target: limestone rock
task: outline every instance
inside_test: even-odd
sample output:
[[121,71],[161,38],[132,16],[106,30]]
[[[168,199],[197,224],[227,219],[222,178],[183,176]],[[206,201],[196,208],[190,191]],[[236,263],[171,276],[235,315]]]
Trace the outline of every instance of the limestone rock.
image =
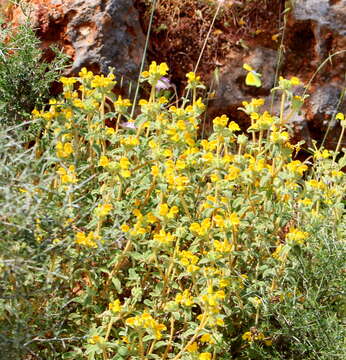
[[[30,0],[31,9],[30,16],[32,23],[38,30],[38,34],[42,40],[42,48],[47,48],[51,45],[60,45],[68,55],[72,56],[73,62],[70,72],[76,74],[84,65],[95,72],[108,73],[109,67],[115,67],[115,73],[135,80],[138,75],[139,67],[144,47],[145,37],[141,28],[137,11],[134,7],[132,0]],[[23,18],[19,7],[13,11],[13,18],[15,22],[21,22]]]
[[[262,95],[267,95],[274,84],[275,75],[276,51],[262,47],[258,47],[252,51],[250,55],[242,58],[235,58],[223,69],[217,91],[215,105],[221,107],[221,103],[225,104],[229,107],[235,106],[239,106],[243,100],[246,100],[256,92]],[[260,89],[255,89],[252,87],[245,85],[246,72],[243,68],[243,63],[246,63],[253,67],[259,73],[263,74],[262,81],[262,85]]]
[[333,1],[327,0],[300,0],[294,2],[293,15],[297,21],[298,20],[303,21],[310,20],[314,21],[320,26],[326,27],[335,31],[342,36],[346,36],[346,0]]

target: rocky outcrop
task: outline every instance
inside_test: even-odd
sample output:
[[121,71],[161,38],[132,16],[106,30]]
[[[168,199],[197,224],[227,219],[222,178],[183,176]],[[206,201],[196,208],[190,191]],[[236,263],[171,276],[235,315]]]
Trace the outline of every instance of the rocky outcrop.
[[[59,45],[66,53],[72,57],[73,63],[69,73],[76,73],[84,66],[96,72],[108,73],[110,67],[114,67],[117,74],[132,79],[136,79],[144,47],[145,38],[140,25],[137,11],[134,7],[132,0],[29,0],[30,10],[30,17],[33,25],[37,30],[39,36],[42,41],[42,47],[48,49],[50,45]],[[22,9],[18,7],[12,11],[13,21],[18,23],[23,21]]]
[[[306,93],[310,95],[300,113],[291,118],[291,126],[295,133],[296,140],[304,139],[310,145],[311,139],[322,140],[328,130],[328,135],[325,140],[326,146],[333,149],[340,132],[340,125],[337,121],[333,121],[336,112],[346,112],[346,100],[344,91],[346,86],[346,0],[300,0],[294,2],[295,6],[288,16],[283,56],[280,68],[280,74],[287,78],[297,76],[306,84],[310,85]],[[278,51],[255,45],[242,53],[237,53],[227,65],[223,67],[215,99],[211,101],[209,112],[211,116],[218,115],[222,112],[226,112],[235,119],[242,119],[245,128],[248,124],[246,118],[237,110],[243,100],[247,100],[253,97],[263,97],[274,111],[278,113],[279,107],[278,99],[273,99],[270,90],[274,83]],[[262,75],[262,85],[260,89],[246,86],[244,81],[246,73],[242,68],[242,63],[248,63]]]
[[[267,7],[264,13],[251,2],[253,9],[248,13],[244,10],[248,5],[242,2],[235,2],[236,12],[243,13],[247,21],[241,29],[240,19],[234,19],[235,25],[222,19],[214,24],[217,29],[213,31],[203,56],[207,66],[199,66],[199,75],[211,74],[212,69],[219,67],[220,73],[216,82],[215,98],[209,102],[209,118],[225,113],[247,126],[248,118],[238,108],[242,101],[255,97],[264,97],[272,110],[277,111],[277,100],[272,98],[270,90],[274,84],[277,68],[282,20],[275,23],[274,18],[283,13],[285,3],[294,5],[290,12],[286,13],[287,18],[279,74],[287,78],[296,76],[309,86],[307,92],[310,96],[300,114],[291,118],[296,140],[305,139],[309,144],[312,138],[322,140],[328,128],[327,146],[332,149],[340,130],[338,122],[330,121],[337,111],[346,112],[346,103],[344,95],[346,66],[346,0],[275,0],[265,3]],[[76,73],[83,65],[96,72],[108,73],[108,66],[114,67],[117,74],[136,80],[145,40],[134,3],[139,8],[148,4],[143,0],[29,0],[32,7],[31,18],[42,40],[42,46],[59,45],[73,58],[73,64],[69,72]],[[156,9],[156,13],[163,13],[158,18],[157,28],[152,31],[152,42],[148,53],[154,61],[168,61],[172,75],[172,82],[176,83],[178,91],[184,86],[186,68],[192,69],[198,58],[202,42],[195,44],[196,39],[202,40],[208,28],[200,15],[208,5],[197,9],[201,2],[191,0],[188,4],[181,1],[180,11],[171,13],[170,4],[164,2]],[[262,75],[262,88],[245,86],[246,71],[241,66],[246,62]],[[19,8],[11,12],[15,22],[21,22],[21,12]],[[148,12],[143,10],[141,19],[143,28],[149,22],[143,20]],[[253,31],[246,35],[245,29],[253,24]],[[168,17],[167,31],[161,26]],[[172,25],[176,31],[171,31]]]
[[294,18],[298,21],[314,21],[318,26],[327,28],[334,31],[342,36],[346,36],[346,25],[345,21],[346,9],[346,0],[300,0],[294,2],[293,13]]

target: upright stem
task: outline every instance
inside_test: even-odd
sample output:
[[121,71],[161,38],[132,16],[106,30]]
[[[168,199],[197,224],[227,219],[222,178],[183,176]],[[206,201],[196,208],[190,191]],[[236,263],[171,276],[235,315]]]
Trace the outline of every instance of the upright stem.
[[344,135],[345,130],[345,126],[342,126],[341,134],[340,135],[335,152],[333,157],[333,161],[335,161],[336,157],[339,152],[341,145],[342,140]]
[[183,348],[173,359],[174,360],[178,360],[181,356],[186,350],[196,339],[199,335],[199,333],[204,327],[207,321],[208,315],[205,313],[204,313],[200,324],[196,330],[194,335],[189,341]]
[[208,40],[211,32],[214,25],[214,23],[221,7],[222,3],[222,1],[218,1],[218,5],[215,13],[213,19],[206,37],[200,53],[196,64],[194,69],[194,73],[196,73],[204,51]]
[[144,66],[146,55],[147,50],[149,42],[150,34],[152,26],[154,12],[156,7],[156,4],[157,0],[153,0],[149,23],[144,49],[141,63],[140,70],[137,82],[137,84],[133,101],[133,104],[130,117],[133,118],[134,112],[139,90],[140,78],[140,74],[142,73]]
[[281,100],[280,111],[280,116],[279,131],[280,131],[283,125],[284,121],[283,116],[284,118],[284,108],[286,99],[286,95],[284,91],[282,94]]
[[139,336],[139,348],[141,359],[141,360],[145,360],[144,350],[143,341],[143,335],[142,331],[140,331]]
[[[218,1],[218,5],[213,18],[206,37],[201,50],[196,64],[194,70],[195,75],[197,71],[197,70],[204,52],[206,45],[211,33],[212,29],[214,25],[215,21],[220,9],[223,2],[222,1]],[[187,93],[186,98],[188,98],[190,90],[190,88]]]

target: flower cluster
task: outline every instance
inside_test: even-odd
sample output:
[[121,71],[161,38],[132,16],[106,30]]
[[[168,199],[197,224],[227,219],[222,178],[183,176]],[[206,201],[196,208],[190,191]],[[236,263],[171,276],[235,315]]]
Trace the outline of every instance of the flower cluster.
[[[141,99],[137,105],[141,113],[134,119],[129,113],[131,101],[115,95],[111,90],[115,83],[114,75],[100,76],[84,69],[75,78],[62,78],[63,98],[50,103],[46,111],[35,111],[34,115],[46,125],[42,145],[49,143],[54,172],[51,190],[59,201],[66,199],[72,235],[66,236],[66,242],[71,241],[71,258],[81,256],[89,264],[85,267],[92,275],[83,275],[89,290],[78,301],[91,302],[87,315],[96,319],[101,319],[89,333],[85,354],[101,351],[103,357],[120,355],[124,358],[216,359],[223,351],[223,346],[232,338],[232,344],[241,344],[234,352],[250,353],[257,346],[271,346],[273,337],[268,328],[269,316],[262,315],[273,303],[289,301],[284,293],[289,281],[284,271],[297,267],[296,252],[309,252],[316,235],[320,218],[326,216],[326,209],[332,209],[336,218],[341,220],[345,159],[326,149],[312,149],[315,165],[295,158],[301,144],[293,144],[288,122],[294,107],[276,114],[261,110],[265,100],[256,98],[244,103],[242,109],[252,124],[244,133],[236,120],[222,114],[212,120],[213,130],[202,139],[199,131],[205,107],[199,93],[203,88],[200,77],[193,73],[187,74],[188,87],[192,94],[180,103],[169,104],[168,99],[157,92],[156,85],[168,72],[168,65],[152,63],[140,78],[151,86],[150,99]],[[297,78],[280,79],[277,89],[285,100],[296,101],[292,90],[301,83]],[[260,86],[260,75],[247,65],[247,84]],[[109,310],[101,312],[106,303]],[[336,117],[343,122],[343,114]]]

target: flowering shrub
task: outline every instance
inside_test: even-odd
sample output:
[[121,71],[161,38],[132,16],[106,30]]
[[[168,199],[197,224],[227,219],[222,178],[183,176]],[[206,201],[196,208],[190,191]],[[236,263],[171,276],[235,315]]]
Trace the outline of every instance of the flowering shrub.
[[[205,107],[197,89],[204,85],[194,73],[187,74],[188,90],[193,96],[173,105],[168,99],[157,94],[156,85],[168,70],[167,65],[152,63],[148,71],[143,72],[141,79],[151,85],[150,98],[139,100],[140,113],[131,119],[131,100],[115,96],[111,91],[115,84],[115,75],[98,76],[83,68],[78,77],[62,78],[63,98],[51,100],[48,110],[33,111],[45,132],[35,146],[36,157],[42,161],[42,178],[34,181],[38,191],[24,188],[25,196],[45,204],[35,213],[34,244],[40,251],[50,278],[35,280],[50,291],[48,298],[37,297],[31,304],[37,314],[57,312],[59,319],[34,321],[34,337],[23,346],[49,359],[63,353],[63,359],[183,359],[187,360],[297,358],[313,359],[343,358],[343,337],[341,319],[346,308],[342,294],[345,257],[344,253],[345,225],[344,193],[346,156],[340,152],[340,141],[336,152],[314,148],[312,157],[303,162],[296,159],[302,143],[292,145],[287,124],[288,118],[305,101],[293,94],[299,78],[281,79],[276,91],[292,103],[287,115],[282,106],[279,116],[261,110],[265,102],[261,98],[243,103],[242,110],[251,118],[251,126],[244,133],[236,122],[224,115],[213,119],[213,132],[207,140],[198,138],[199,123]],[[48,175],[50,180],[47,189],[39,186]]]

